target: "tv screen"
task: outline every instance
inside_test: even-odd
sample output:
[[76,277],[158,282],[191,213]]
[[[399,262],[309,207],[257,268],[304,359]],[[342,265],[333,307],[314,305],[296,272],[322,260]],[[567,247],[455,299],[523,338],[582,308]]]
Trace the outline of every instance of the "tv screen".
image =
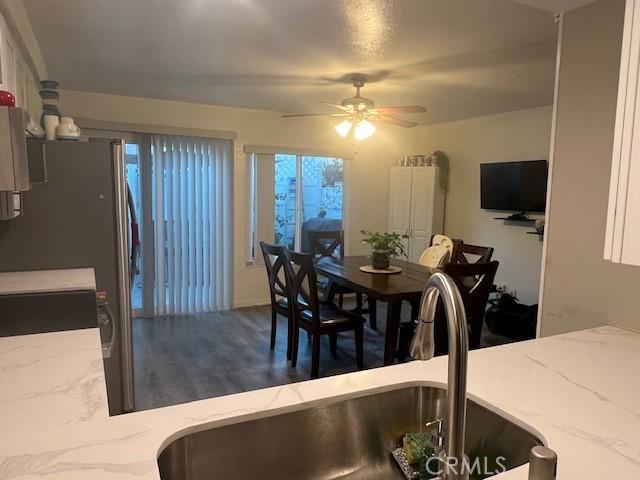
[[527,161],[481,164],[481,209],[500,210],[520,212],[545,212],[548,167],[546,160]]

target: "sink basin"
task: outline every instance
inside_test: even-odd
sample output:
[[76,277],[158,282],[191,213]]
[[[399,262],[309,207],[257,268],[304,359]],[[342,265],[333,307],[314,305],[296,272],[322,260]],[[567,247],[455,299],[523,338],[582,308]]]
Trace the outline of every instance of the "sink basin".
[[[170,443],[161,453],[158,460],[161,480],[328,480],[332,479],[367,480],[398,480],[404,478],[391,455],[391,451],[400,444],[404,433],[419,431],[426,422],[446,415],[446,389],[433,387],[415,386],[374,393],[299,410],[214,428],[186,435]],[[508,470],[528,462],[530,448],[543,442],[528,431],[469,399],[467,413],[466,452],[472,461],[479,456],[494,459],[499,455],[505,458],[501,462]],[[472,478],[485,478],[482,474]]]

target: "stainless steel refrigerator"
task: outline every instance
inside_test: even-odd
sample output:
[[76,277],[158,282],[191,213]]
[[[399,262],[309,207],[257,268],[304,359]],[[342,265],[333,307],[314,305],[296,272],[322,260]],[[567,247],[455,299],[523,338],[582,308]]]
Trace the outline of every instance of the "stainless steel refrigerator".
[[113,319],[112,325],[100,330],[103,341],[113,340],[112,354],[104,359],[110,415],[134,411],[133,366],[130,292],[130,250],[124,146],[121,140],[100,140],[88,142],[29,140],[29,155],[42,155],[45,163],[35,162],[46,167],[46,182],[33,184],[30,190],[22,194],[22,215],[12,220],[0,222],[0,271],[15,271],[91,267],[95,270],[97,291],[105,291]]

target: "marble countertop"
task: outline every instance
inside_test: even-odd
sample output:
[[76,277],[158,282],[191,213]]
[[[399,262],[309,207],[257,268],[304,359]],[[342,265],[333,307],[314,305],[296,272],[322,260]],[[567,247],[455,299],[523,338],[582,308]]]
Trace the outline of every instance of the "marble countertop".
[[[640,387],[634,367],[640,364],[640,335],[613,327],[603,327],[564,335],[470,352],[468,387],[469,397],[537,431],[559,455],[558,479],[640,479]],[[109,418],[99,416],[90,420],[36,430],[13,430],[12,435],[0,435],[0,479],[110,479],[159,480],[156,458],[164,446],[183,434],[330,401],[336,397],[352,397],[405,384],[441,384],[446,381],[447,358],[441,357],[427,362],[415,362],[200,401]],[[493,478],[526,480],[528,467],[523,466]]]
[[6,437],[20,432],[48,430],[95,419],[109,417],[99,329],[87,329],[0,338],[0,437]]
[[48,292],[88,290],[96,290],[95,274],[93,268],[80,268],[76,269],[39,270],[35,271],[7,272],[0,272],[0,295],[41,293]]

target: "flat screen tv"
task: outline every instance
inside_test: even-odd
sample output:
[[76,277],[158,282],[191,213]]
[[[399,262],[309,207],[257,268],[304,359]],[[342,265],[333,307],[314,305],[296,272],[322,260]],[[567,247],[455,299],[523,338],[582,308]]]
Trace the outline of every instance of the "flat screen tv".
[[481,208],[491,210],[498,210],[520,212],[545,212],[548,169],[547,160],[536,160],[534,161],[525,161],[481,164]]

